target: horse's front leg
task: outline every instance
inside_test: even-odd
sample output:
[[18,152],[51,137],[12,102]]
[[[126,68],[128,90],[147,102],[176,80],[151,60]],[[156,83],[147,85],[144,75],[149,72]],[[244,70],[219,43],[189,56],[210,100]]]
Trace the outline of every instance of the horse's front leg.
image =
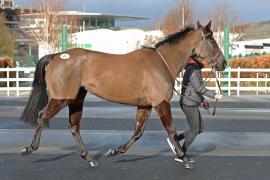
[[173,121],[172,118],[171,110],[169,102],[168,102],[164,100],[162,103],[158,104],[155,108],[162,122],[162,123],[166,130],[168,134],[168,136],[170,140],[173,144],[174,146],[178,157],[184,161],[184,165],[186,169],[192,169],[193,167],[189,159],[185,153],[186,152],[183,152],[180,145],[178,141],[175,140],[176,135],[177,135],[174,127],[172,121]]
[[121,153],[125,153],[142,135],[143,133],[148,120],[151,113],[151,111],[152,107],[150,106],[146,107],[139,107],[137,108],[136,123],[135,130],[133,136],[128,141],[128,142],[120,146],[116,149],[111,149],[104,155],[107,157],[113,156],[117,155]]
[[46,122],[47,122],[58,112],[67,104],[67,101],[65,100],[59,100],[51,99],[47,105],[44,109],[44,110],[40,112],[38,117],[37,124],[35,130],[35,132],[31,145],[28,146],[23,149],[22,148],[21,155],[23,156],[31,154],[32,152],[37,150],[39,147],[42,130]]

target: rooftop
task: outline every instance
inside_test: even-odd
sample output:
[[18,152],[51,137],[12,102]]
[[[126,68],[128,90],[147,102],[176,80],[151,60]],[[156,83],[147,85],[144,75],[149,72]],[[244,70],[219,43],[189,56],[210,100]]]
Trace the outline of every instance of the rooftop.
[[[105,18],[103,19],[111,18],[109,19],[113,18],[116,21],[123,21],[140,20],[147,20],[150,18],[142,17],[132,16],[118,15],[112,14],[94,13],[83,12],[75,11],[62,11],[61,10],[60,15],[65,16],[77,16],[75,17],[79,19],[96,18]],[[33,13],[29,14],[24,14],[21,16],[30,16],[28,17],[34,16],[38,16],[38,13]]]

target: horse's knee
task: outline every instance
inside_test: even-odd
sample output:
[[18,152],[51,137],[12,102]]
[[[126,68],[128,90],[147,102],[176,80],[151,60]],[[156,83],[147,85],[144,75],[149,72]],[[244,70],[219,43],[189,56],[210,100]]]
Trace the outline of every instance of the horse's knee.
[[69,127],[72,134],[74,137],[78,132],[78,130],[77,125],[73,125],[75,124],[71,125],[73,124],[69,124]]

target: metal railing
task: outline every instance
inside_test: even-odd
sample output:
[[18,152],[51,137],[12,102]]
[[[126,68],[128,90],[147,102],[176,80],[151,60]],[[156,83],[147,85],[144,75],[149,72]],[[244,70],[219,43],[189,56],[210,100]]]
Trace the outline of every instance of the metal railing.
[[[270,69],[258,69],[236,68],[228,68],[223,72],[214,72],[218,78],[219,82],[220,82],[222,91],[227,92],[227,95],[232,96],[230,95],[251,94],[266,94],[270,93]],[[22,67],[18,68],[0,68],[0,96],[28,96],[31,90],[31,87],[34,75],[35,67]],[[211,79],[207,78],[205,85],[207,88],[218,92],[218,86],[216,82],[215,77],[213,74],[208,75],[211,71],[211,69],[203,69],[203,73],[204,77],[211,77]],[[181,83],[175,81],[175,89],[180,92],[181,90]],[[182,81],[183,72],[177,78],[178,81]],[[228,76],[226,77],[224,76],[224,72],[227,72]]]

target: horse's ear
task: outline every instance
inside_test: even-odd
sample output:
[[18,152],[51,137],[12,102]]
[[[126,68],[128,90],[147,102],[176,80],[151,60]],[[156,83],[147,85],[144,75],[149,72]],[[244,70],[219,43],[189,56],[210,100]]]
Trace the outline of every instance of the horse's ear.
[[204,27],[199,23],[201,22],[197,21],[197,25],[198,29]]
[[210,30],[211,28],[211,19],[208,24],[205,26],[206,30]]

